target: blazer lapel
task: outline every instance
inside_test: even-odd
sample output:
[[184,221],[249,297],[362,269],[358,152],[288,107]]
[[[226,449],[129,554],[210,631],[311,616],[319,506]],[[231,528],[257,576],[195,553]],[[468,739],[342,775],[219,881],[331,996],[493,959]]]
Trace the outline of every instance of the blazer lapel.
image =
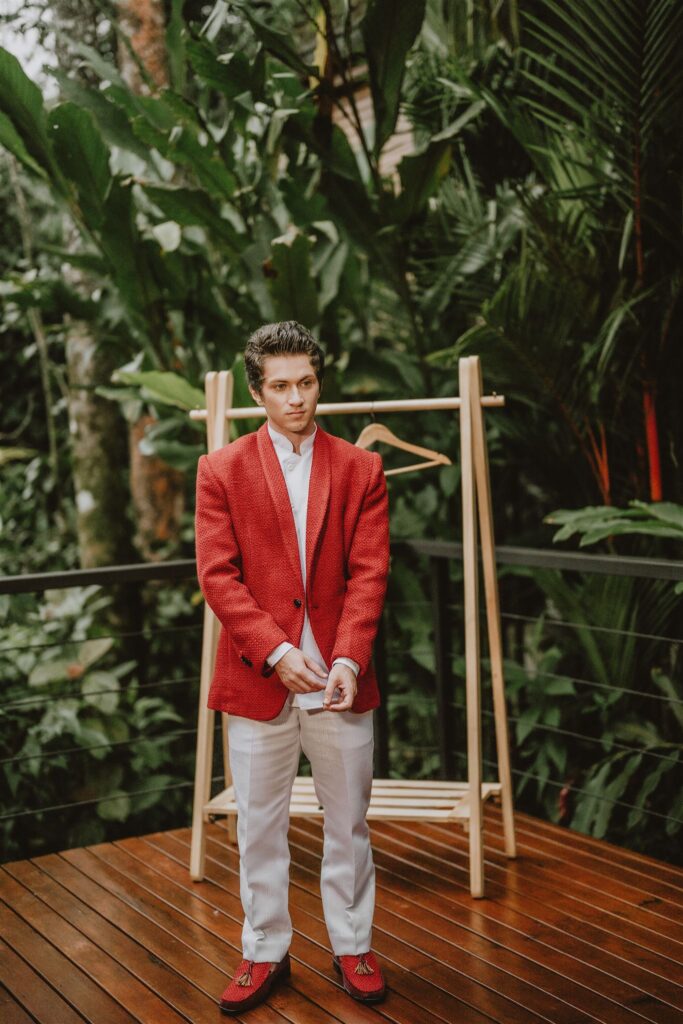
[[303,586],[295,525],[287,488],[280,464],[268,431],[266,422],[257,431],[258,450],[263,472],[269,489],[275,510],[277,522],[281,533],[283,545],[292,570],[303,592]]
[[318,424],[314,445],[308,498],[306,524],[306,574],[308,587],[312,578],[312,567],[317,545],[325,519],[329,502],[331,481],[330,448],[327,434]]

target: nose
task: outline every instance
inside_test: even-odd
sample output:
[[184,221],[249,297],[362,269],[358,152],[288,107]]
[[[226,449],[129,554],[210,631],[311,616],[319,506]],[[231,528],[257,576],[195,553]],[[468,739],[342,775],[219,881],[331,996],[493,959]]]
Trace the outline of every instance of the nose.
[[295,385],[290,391],[288,398],[289,404],[293,406],[300,407],[303,403],[303,398],[298,388]]

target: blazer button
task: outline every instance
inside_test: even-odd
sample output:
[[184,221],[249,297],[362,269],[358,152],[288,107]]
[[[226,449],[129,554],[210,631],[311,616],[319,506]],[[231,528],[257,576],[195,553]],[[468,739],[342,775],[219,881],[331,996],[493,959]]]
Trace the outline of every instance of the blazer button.
[[293,603],[296,608],[300,608],[302,605],[302,601],[298,599],[294,598]]

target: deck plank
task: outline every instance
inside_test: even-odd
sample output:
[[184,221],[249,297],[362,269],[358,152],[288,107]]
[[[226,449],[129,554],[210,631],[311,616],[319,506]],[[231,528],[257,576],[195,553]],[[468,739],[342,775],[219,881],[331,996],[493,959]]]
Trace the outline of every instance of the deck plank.
[[[426,984],[414,985],[412,974],[398,970],[393,978],[393,996],[389,1019],[409,1023],[415,1020],[416,1013],[421,1012],[425,1022],[451,1019],[452,1014],[461,1015],[465,1010],[458,1001]],[[312,967],[330,981],[334,979],[342,1001],[336,1008],[344,1013],[347,999],[336,981],[321,913],[310,913],[290,891],[290,910],[295,931],[292,948],[297,964]],[[210,850],[207,859],[207,878],[221,890],[221,901],[240,922],[242,915],[239,900],[239,882],[236,853],[221,848],[219,860],[212,856]],[[161,837],[147,837],[160,843],[173,857],[173,841],[176,847],[175,857],[178,868],[185,873],[189,854],[188,846],[171,834]],[[234,860],[231,867],[225,864],[224,852]],[[384,1015],[387,1009],[380,1007],[376,1012],[365,1008],[367,1012]],[[414,1000],[416,993],[420,1000],[418,1005]],[[418,1006],[430,1008],[418,1011]],[[413,1000],[406,994],[413,993]],[[319,896],[315,908],[319,908]]]
[[60,918],[46,909],[31,906],[28,897],[20,886],[10,887],[4,879],[0,879],[3,899],[11,901],[11,906],[0,907],[0,931],[6,943],[31,966],[38,987],[42,981],[56,990],[55,1007],[63,1005],[62,992],[69,1003],[88,1020],[106,1019],[114,1024],[130,1024],[131,1018],[122,1008],[106,985],[102,987],[90,977],[91,961],[88,949],[81,946],[77,937],[67,929],[62,930]]
[[[530,900],[542,902],[565,912],[568,918],[577,922],[577,928],[584,921],[595,924],[610,934],[628,939],[645,950],[655,953],[662,967],[661,957],[670,962],[667,971],[671,971],[671,963],[680,963],[679,943],[671,942],[667,935],[653,929],[647,912],[603,893],[590,893],[587,886],[575,885],[572,872],[566,872],[564,877],[547,876],[543,869],[530,864],[522,857],[504,864],[486,849],[485,862],[487,892],[498,895],[504,892],[512,900],[518,898],[521,905]],[[440,848],[435,851],[428,824],[422,833],[423,841],[419,849],[414,848],[412,831],[389,822],[377,824],[376,832],[383,837],[383,852],[390,850],[393,857],[410,863],[431,878],[446,876],[450,880],[466,881],[468,877],[466,846],[440,844]]]
[[[358,1005],[346,996],[333,969],[319,892],[323,824],[319,818],[293,818],[290,832],[293,977],[262,1006],[243,1016],[247,1024],[585,1024],[683,1024],[683,870],[523,815],[516,816],[519,858],[511,862],[504,855],[500,808],[487,803],[484,816],[486,899],[473,901],[469,894],[468,839],[460,825],[444,822],[371,821],[377,885],[373,944],[386,970],[390,994],[377,1008]],[[224,821],[208,828],[206,880],[194,884],[188,874],[190,831],[181,829],[5,864],[0,870],[0,1018],[8,1024],[163,1024],[216,1022],[219,1018],[216,1000],[240,956],[242,919],[237,851],[228,842]]]
[[[665,881],[679,890],[683,892],[683,867],[658,860],[641,853],[624,848],[600,839],[521,813],[515,813],[516,831],[522,830],[533,836],[544,837],[571,849],[572,857],[577,850],[593,854],[614,866],[628,867],[642,875],[661,881]],[[502,828],[502,818],[500,808],[491,803],[487,809],[488,821],[499,833]]]
[[4,941],[0,938],[0,1019],[5,1024],[31,1022],[43,1022],[59,1020],[61,1024],[83,1024],[83,1019],[60,995],[57,991],[36,974],[31,965],[27,963]]
[[[547,948],[513,929],[499,926],[487,927],[486,918],[470,906],[465,908],[449,905],[447,915],[439,899],[433,900],[415,884],[411,885],[410,902],[398,899],[385,882],[391,883],[391,876],[378,869],[378,906],[375,922],[381,927],[387,913],[386,928],[396,934],[406,934],[419,948],[429,948],[436,961],[448,965],[448,957],[456,959],[460,969],[469,954],[544,992],[559,1003],[554,1012],[558,1021],[567,1015],[575,1017],[571,1010],[563,1010],[562,1002],[583,1011],[592,1019],[619,1024],[640,1020],[642,1014],[649,1020],[672,1024],[679,1019],[679,1010],[649,995],[648,990],[630,985],[623,976],[615,979],[596,968],[594,963],[577,959],[553,948]],[[626,1008],[632,1004],[638,1007],[637,1015]],[[600,950],[592,950],[591,959],[600,954]],[[312,830],[310,822],[300,830]],[[509,992],[509,981],[502,980]]]
[[[586,838],[566,828],[554,827],[554,832],[546,834],[543,830],[528,825],[523,818],[516,826],[517,844],[523,843],[529,850],[543,851],[544,855],[563,863],[567,839],[570,838],[572,863],[578,864],[609,878],[614,878],[614,861],[610,855],[612,850],[617,848],[605,843],[608,853],[603,849],[573,842],[575,837]],[[647,863],[635,861],[618,862],[618,877],[628,884],[676,905],[679,922],[683,913],[683,868],[676,877],[676,868],[663,864],[659,873],[645,869]],[[505,851],[500,814],[496,807],[489,816],[484,833],[485,840],[490,842],[490,848],[504,855]]]

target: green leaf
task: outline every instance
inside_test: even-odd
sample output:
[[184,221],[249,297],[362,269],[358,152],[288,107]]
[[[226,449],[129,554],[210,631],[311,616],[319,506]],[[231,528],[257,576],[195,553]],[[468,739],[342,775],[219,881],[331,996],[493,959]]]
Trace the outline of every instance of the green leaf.
[[465,126],[475,119],[486,109],[486,105],[485,101],[480,99],[475,101],[449,125],[431,138],[431,143],[436,143],[451,139],[460,133]]
[[401,180],[401,191],[395,203],[392,220],[402,223],[417,215],[422,211],[442,180],[449,170],[451,158],[451,145],[447,142],[433,142],[420,154],[403,157],[398,168]]
[[30,673],[27,681],[29,686],[44,686],[56,682],[61,682],[68,678],[68,670],[72,662],[67,659],[62,658],[38,663]]
[[84,641],[79,647],[77,655],[77,660],[84,668],[88,668],[107,653],[114,646],[114,639],[110,637],[103,637],[99,638],[95,638]]
[[176,125],[168,132],[158,130],[140,116],[133,120],[133,128],[137,136],[145,143],[156,148],[165,159],[186,166],[211,196],[219,200],[224,200],[235,192],[237,185],[235,177],[225,164],[221,156],[213,145],[200,141],[195,133],[185,125]]
[[[0,47],[0,110],[12,125],[13,131],[4,130],[2,141],[5,145],[17,137],[21,139],[25,151],[34,162],[43,170],[54,171],[54,162],[49,143],[42,97],[39,89],[24,73],[17,58]],[[21,151],[12,150],[17,158],[22,159]]]
[[8,116],[0,111],[0,145],[26,166],[29,170],[45,178],[45,171],[29,153],[21,137]]
[[592,833],[596,838],[603,838],[606,834],[609,823],[616,806],[614,802],[622,797],[631,777],[640,765],[642,760],[642,754],[636,754],[628,759],[624,768],[604,789],[604,798],[595,815]]
[[117,708],[119,701],[120,683],[116,676],[110,673],[102,671],[95,671],[88,674],[82,681],[81,690],[85,704],[95,708],[105,715],[113,714]]
[[92,113],[103,138],[110,144],[133,153],[146,163],[149,162],[149,149],[143,145],[133,132],[127,113],[111,102],[104,91],[85,86],[79,81],[68,76],[64,72],[54,69],[52,73],[59,83],[61,94],[67,99]]
[[131,813],[136,814],[153,806],[165,798],[164,790],[175,781],[173,776],[166,774],[154,774],[146,777],[144,781],[144,790],[149,790],[149,792],[142,792],[138,795],[131,798]]
[[516,738],[519,745],[523,744],[526,739],[534,729],[538,722],[541,714],[541,708],[537,706],[532,706],[524,711],[518,718],[516,725]]
[[167,218],[185,226],[199,225],[205,228],[218,239],[236,252],[243,248],[243,242],[231,224],[222,216],[218,205],[204,191],[164,185],[141,183],[146,196],[158,207]]
[[147,310],[155,295],[154,284],[151,278],[134,220],[135,214],[130,187],[125,186],[115,178],[108,196],[105,207],[105,218],[100,230],[100,242],[110,270],[125,305],[126,314],[144,336],[148,326]]
[[346,135],[338,126],[317,118],[316,114],[309,109],[304,109],[289,117],[284,130],[287,136],[304,143],[317,155],[334,174],[349,180],[365,189],[356,158]]
[[2,447],[0,450],[0,467],[14,461],[21,461],[31,458],[40,453],[35,449],[14,447]]
[[204,395],[200,390],[195,388],[184,378],[170,371],[145,371],[131,372],[123,370],[117,370],[113,375],[114,380],[126,384],[133,384],[139,386],[143,389],[143,396],[154,402],[174,406],[187,411],[191,409],[204,407]]
[[552,679],[543,685],[544,693],[557,696],[562,695],[575,695],[576,692],[574,684],[569,678],[563,678],[559,679]]
[[266,50],[287,66],[303,77],[307,78],[318,73],[317,69],[305,63],[290,43],[290,37],[268,26],[250,10],[250,2],[239,5],[239,10],[251,26],[257,38],[262,43]]
[[129,816],[131,812],[131,803],[130,799],[126,793],[120,790],[114,790],[109,796],[99,801],[96,806],[96,813],[102,820],[124,822]]
[[110,63],[104,58],[100,54],[96,49],[82,42],[72,39],[70,48],[76,54],[82,57],[86,63],[95,73],[98,77],[104,81],[113,83],[125,89],[125,84],[120,74],[114,65]]
[[681,537],[683,540],[683,506],[668,502],[645,503],[637,500],[630,502],[630,506],[636,509],[641,509],[654,518],[677,528],[680,532]]
[[425,10],[425,0],[411,0],[405,3],[394,0],[370,0],[361,27],[368,63],[375,118],[374,152],[378,155],[394,129],[398,115],[402,82],[405,71],[407,54],[414,43],[423,21]]
[[[233,406],[237,408],[244,408],[254,405],[253,399],[249,390],[243,353],[238,353],[235,357],[231,369],[233,380]],[[253,431],[255,423],[260,421],[240,420],[233,420],[230,424],[231,439]]]
[[232,100],[244,94],[260,95],[263,88],[263,60],[257,58],[256,62],[251,62],[245,53],[239,52],[217,55],[209,43],[203,39],[187,41],[187,52],[193,69],[199,78],[208,85]]
[[182,240],[182,231],[180,225],[176,222],[171,220],[157,224],[152,227],[152,233],[159,244],[163,252],[174,252],[179,248]]
[[311,269],[311,246],[308,237],[295,228],[291,228],[283,235],[274,239],[271,244],[271,276],[269,280],[270,289],[278,318],[283,320],[294,319],[311,329],[319,320],[318,303],[315,284]]
[[654,667],[651,672],[651,676],[653,681],[664,694],[669,698],[670,702],[669,708],[671,712],[676,718],[682,730],[683,728],[683,705],[681,701],[683,697],[683,687],[680,693],[672,679],[660,669]]
[[171,0],[171,7],[166,30],[166,51],[171,81],[175,90],[180,93],[184,92],[186,81],[186,64],[184,46],[185,25],[182,13],[184,0]]

